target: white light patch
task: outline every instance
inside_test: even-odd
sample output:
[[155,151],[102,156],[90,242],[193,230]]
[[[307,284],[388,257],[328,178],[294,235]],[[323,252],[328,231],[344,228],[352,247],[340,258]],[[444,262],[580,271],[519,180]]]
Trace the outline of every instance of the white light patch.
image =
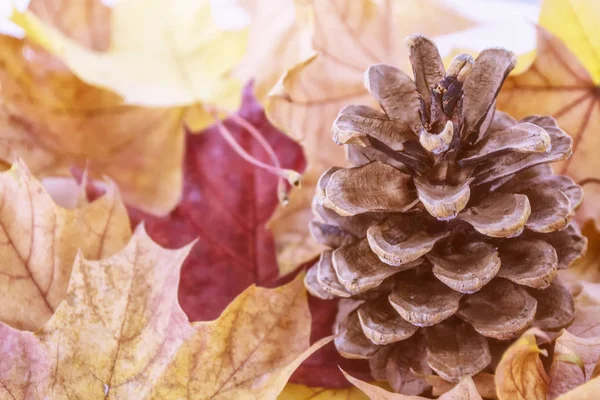
[[250,17],[244,8],[240,6],[237,0],[210,0],[213,19],[219,28],[225,30],[239,30],[248,26],[250,22]]

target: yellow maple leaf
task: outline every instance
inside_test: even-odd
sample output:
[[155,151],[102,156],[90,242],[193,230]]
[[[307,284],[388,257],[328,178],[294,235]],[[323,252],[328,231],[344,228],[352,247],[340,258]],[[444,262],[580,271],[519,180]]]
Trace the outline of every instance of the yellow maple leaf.
[[[125,207],[115,186],[109,184],[107,193],[94,202],[80,205],[73,209],[66,209],[56,205],[44,188],[31,174],[22,160],[17,159],[8,170],[0,173],[1,204],[0,217],[0,240],[3,244],[0,249],[0,320],[18,329],[37,330],[47,322],[65,297],[73,263],[78,252],[92,260],[109,256],[124,247],[131,234],[129,220]],[[3,147],[2,155],[6,157],[6,151]]]
[[541,360],[538,354],[546,354],[538,346],[536,342],[536,335],[548,341],[547,335],[538,329],[533,328],[526,332],[513,344],[506,351],[496,369],[495,381],[497,393],[500,400],[546,400],[547,396],[549,380],[548,376],[545,371]]
[[313,2],[313,47],[317,54],[287,71],[270,95],[266,107],[269,118],[279,127],[304,146],[308,165],[303,181],[303,189],[293,192],[288,206],[278,210],[269,224],[275,236],[279,264],[284,272],[314,257],[322,248],[308,234],[308,224],[310,220],[310,205],[318,177],[327,167],[345,164],[344,149],[333,142],[331,135],[331,126],[339,111],[347,104],[372,104],[372,100],[363,85],[363,74],[369,65],[380,62],[386,62],[393,65],[408,66],[408,54],[401,40],[406,36],[416,31],[429,35],[442,34],[472,26],[470,22],[436,0],[385,1],[377,3],[371,0],[333,0]]
[[213,19],[209,0],[173,0],[166,3],[161,0],[122,0],[117,3],[112,12],[110,46],[104,51],[98,51],[88,48],[73,40],[51,25],[39,19],[31,12],[13,12],[12,20],[24,29],[29,37],[58,57],[82,80],[114,91],[122,96],[127,103],[162,107],[188,105],[200,102],[218,105],[234,111],[239,105],[239,94],[242,83],[230,73],[243,57],[247,40],[247,29],[227,31],[220,29]]
[[563,41],[583,66],[590,74],[595,83],[600,83],[600,36],[598,32],[598,18],[600,14],[600,3],[593,0],[544,0],[539,19],[539,24]]
[[280,400],[367,400],[369,399],[365,394],[355,387],[342,389],[330,389],[314,387],[309,387],[302,385],[288,383],[277,399]]
[[600,147],[600,137],[595,133],[600,127],[600,44],[597,21],[600,17],[600,2],[586,0],[545,0],[542,5],[538,34],[537,55],[535,60],[526,72],[518,76],[511,76],[506,80],[498,98],[498,108],[520,119],[531,114],[550,115],[556,118],[559,126],[574,138],[574,155],[567,160],[554,165],[556,173],[569,175],[584,186],[585,194],[583,205],[577,216],[581,222],[589,218],[600,219],[600,181],[597,177],[600,166],[600,160],[597,156],[597,151]]
[[[67,175],[72,165],[87,166],[93,176],[109,175],[119,185],[126,201],[152,213],[163,214],[171,210],[180,198],[182,186],[182,166],[184,140],[182,123],[185,119],[194,129],[207,122],[195,120],[200,117],[195,108],[174,107],[168,108],[146,108],[125,105],[121,97],[110,91],[86,84],[74,75],[57,59],[28,39],[21,40],[0,35],[0,83],[2,87],[2,103],[0,107],[0,139],[6,141],[24,158],[35,175]],[[56,29],[64,29],[64,34],[87,45],[103,49],[107,44],[108,11],[95,1],[75,2],[54,2],[51,9],[44,1],[32,0],[31,11],[40,13],[40,18],[57,24]]]
[[177,250],[167,250],[154,243],[140,225],[124,249],[111,257],[91,262],[80,255],[75,259],[67,299],[61,303],[50,320],[36,333],[20,331],[0,322],[0,336],[3,340],[0,349],[0,399],[122,399],[269,399],[277,396],[296,367],[315,350],[331,339],[327,338],[309,348],[310,316],[302,276],[284,286],[274,289],[250,287],[234,300],[217,320],[190,324],[177,301],[177,290],[181,265],[193,244]]

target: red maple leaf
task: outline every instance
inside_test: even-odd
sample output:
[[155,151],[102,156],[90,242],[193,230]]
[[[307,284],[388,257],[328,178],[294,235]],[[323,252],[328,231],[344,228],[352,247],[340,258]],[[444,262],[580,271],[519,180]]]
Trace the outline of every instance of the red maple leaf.
[[[217,126],[213,126],[197,134],[187,133],[184,167],[184,187],[181,200],[175,210],[165,217],[155,217],[130,207],[129,212],[134,226],[143,221],[150,236],[161,245],[175,249],[198,239],[182,268],[178,300],[191,321],[214,320],[237,295],[252,284],[269,287],[276,286],[292,276],[280,277],[272,235],[265,225],[277,206],[277,176],[246,162],[233,150],[223,137]],[[367,362],[356,360],[346,360],[339,355],[331,343],[311,357],[296,372],[290,381],[311,386],[334,387],[347,387],[350,383],[339,373],[338,364],[354,375],[369,379]],[[306,167],[302,148],[269,123],[263,110],[252,94],[252,88],[249,84],[244,90],[242,106],[237,114],[257,128],[274,150],[284,168],[301,171]],[[313,321],[311,342],[331,334],[338,302],[310,298]],[[265,163],[270,163],[267,153],[251,135],[232,120],[227,118],[224,124],[238,143],[253,157]]]

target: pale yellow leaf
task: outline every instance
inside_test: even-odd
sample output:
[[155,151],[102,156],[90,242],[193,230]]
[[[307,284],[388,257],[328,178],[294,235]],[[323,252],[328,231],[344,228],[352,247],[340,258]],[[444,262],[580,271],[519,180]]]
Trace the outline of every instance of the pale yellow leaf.
[[181,265],[193,244],[177,250],[167,250],[154,243],[140,225],[127,246],[113,257],[91,262],[80,255],[75,259],[67,300],[62,302],[46,325],[35,333],[20,331],[0,322],[0,360],[0,399],[50,399],[54,400],[73,399],[89,400],[102,399],[170,400],[181,399],[274,399],[281,391],[294,369],[315,350],[332,339],[327,337],[309,348],[310,316],[302,276],[277,289],[250,287],[234,300],[216,321],[190,324],[177,301],[177,290]]
[[[496,388],[494,380],[495,378],[493,374],[485,372],[482,372],[472,377],[472,378],[479,394],[486,399],[497,399]],[[433,387],[433,395],[440,395],[450,390],[455,385],[451,382],[449,382],[436,375],[430,375],[423,378],[425,381]]]
[[598,26],[598,18],[600,18],[600,2],[593,0],[543,0],[539,20],[540,25],[562,40],[581,63],[585,69],[589,71],[595,83],[600,83],[600,30]]
[[[600,219],[600,182],[598,175],[600,160],[597,156],[597,151],[600,147],[600,136],[595,133],[600,127],[600,92],[597,85],[600,72],[600,59],[596,47],[599,33],[593,34],[590,23],[600,18],[600,3],[594,1],[576,0],[548,0],[543,2],[537,41],[537,54],[535,60],[526,72],[517,76],[511,76],[506,80],[497,100],[497,107],[518,119],[531,115],[550,115],[557,119],[558,125],[573,138],[573,156],[566,160],[552,165],[556,173],[568,175],[584,187],[585,194],[582,206],[577,215],[578,221],[585,221],[590,218]],[[581,9],[577,16],[573,13],[575,8]]]
[[104,51],[95,51],[81,45],[63,34],[53,26],[42,21],[30,12],[13,14],[12,20],[23,28],[29,37],[58,57],[80,78],[89,83],[111,89],[122,96],[127,103],[156,106],[180,106],[201,102],[218,105],[234,111],[239,105],[239,94],[242,82],[231,76],[231,72],[244,56],[247,39],[247,29],[226,31],[219,28],[213,19],[210,0],[174,0],[167,2],[160,0],[122,0],[117,3],[112,12],[110,47]]
[[[405,395],[403,394],[393,393],[379,387],[360,380],[342,371],[344,375],[350,382],[361,390],[372,400],[426,400],[426,397]],[[473,400],[482,400],[482,399],[471,377],[465,376],[458,384],[438,398],[440,400],[462,400],[466,399]]]
[[73,262],[78,252],[91,259],[103,258],[111,255],[125,246],[131,234],[129,219],[115,184],[109,184],[107,193],[97,200],[72,209],[67,209],[57,206],[38,180],[32,176],[22,160],[17,159],[8,170],[0,173],[1,206],[0,211],[0,266],[0,320],[16,328],[26,330],[38,330],[48,321],[61,302],[65,299]]
[[254,83],[254,91],[258,100],[263,102],[269,92],[284,72],[312,54],[311,37],[312,33],[311,24],[312,11],[311,0],[242,0],[241,4],[248,12],[250,16],[250,23],[247,49],[244,57],[234,71],[234,75],[244,82],[252,79]]
[[[199,118],[206,125],[206,113],[198,112],[198,107],[145,108],[125,105],[122,98],[110,91],[86,84],[70,72],[64,64],[28,39],[22,40],[0,35],[0,83],[2,87],[2,104],[0,108],[0,138],[10,144],[26,161],[33,173],[39,176],[69,175],[71,166],[87,167],[92,177],[110,176],[119,186],[126,202],[152,213],[165,214],[177,204],[182,190],[183,121],[197,129]],[[108,23],[106,8],[99,8],[97,1],[73,2],[49,2],[33,0],[30,7],[46,21],[57,23],[56,29],[64,29],[64,34],[85,44],[102,47],[106,45],[106,34],[101,27]],[[79,24],[68,22],[77,17],[81,20]]]

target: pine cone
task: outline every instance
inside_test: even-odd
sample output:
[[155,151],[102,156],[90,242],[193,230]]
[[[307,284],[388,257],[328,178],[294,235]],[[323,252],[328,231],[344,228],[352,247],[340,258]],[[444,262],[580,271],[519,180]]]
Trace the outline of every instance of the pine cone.
[[410,370],[426,374],[434,372],[448,381],[458,381],[462,375],[474,375],[491,366],[493,357],[531,325],[546,330],[558,330],[571,324],[575,310],[571,293],[554,278],[558,269],[566,268],[582,256],[588,244],[571,218],[582,200],[583,189],[566,176],[555,175],[548,163],[567,159],[572,154],[572,139],[558,127],[553,117],[531,116],[518,121],[495,108],[495,99],[503,82],[516,63],[514,54],[498,47],[485,50],[475,60],[467,54],[457,55],[446,72],[434,42],[415,34],[407,39],[415,80],[392,66],[381,64],[371,66],[365,73],[365,86],[380,104],[382,111],[359,105],[343,108],[331,129],[336,143],[346,145],[350,168],[331,168],[321,176],[313,203],[312,234],[319,242],[331,247],[308,272],[305,283],[312,295],[325,299],[342,298],[336,347],[344,357],[369,359],[374,378],[390,381],[395,390],[414,395],[426,387]]

